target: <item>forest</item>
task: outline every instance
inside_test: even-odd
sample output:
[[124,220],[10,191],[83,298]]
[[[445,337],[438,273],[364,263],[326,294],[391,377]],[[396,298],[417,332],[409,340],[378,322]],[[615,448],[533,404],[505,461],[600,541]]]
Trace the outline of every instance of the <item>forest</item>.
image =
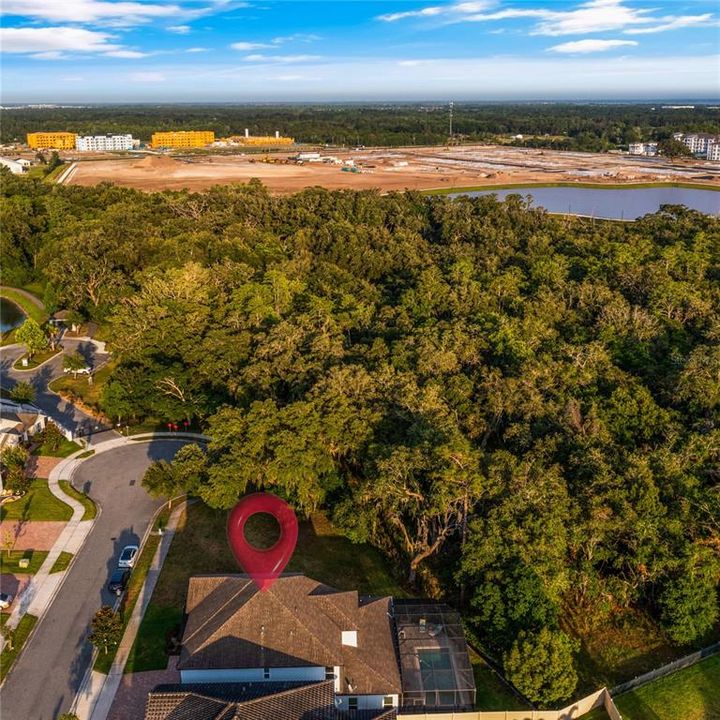
[[410,583],[461,605],[469,630],[532,700],[548,704],[570,697],[576,687],[578,640],[568,628],[569,615],[582,615],[591,625],[635,611],[647,614],[679,648],[717,639],[720,560],[720,220],[675,205],[630,224],[551,216],[516,195],[505,201],[312,189],[290,196],[271,196],[259,182],[215,188],[204,194],[173,192],[146,194],[105,184],[94,187],[54,186],[4,173],[2,187],[4,283],[42,283],[48,307],[71,309],[105,328],[115,367],[103,390],[102,408],[110,418],[150,417],[200,425],[212,439],[206,455],[183,457],[183,487],[215,508],[229,508],[246,492],[264,488],[288,499],[301,514],[321,507],[354,541],[369,541],[389,555]]
[[[252,135],[272,135],[277,130],[303,143],[348,146],[390,146],[444,144],[449,138],[448,104],[430,103],[425,104],[345,105],[107,105],[72,108],[24,108],[4,111],[0,137],[1,143],[24,142],[27,132],[63,130],[82,134],[129,133],[146,142],[154,131],[177,129],[212,129],[218,137],[242,134],[247,127]],[[718,110],[699,105],[693,109],[663,109],[660,105],[543,103],[539,104],[481,104],[455,103],[453,111],[453,140],[460,142],[507,142],[510,135],[533,136],[513,141],[517,145],[597,152],[627,146],[630,142],[668,139],[675,132],[717,132]]]

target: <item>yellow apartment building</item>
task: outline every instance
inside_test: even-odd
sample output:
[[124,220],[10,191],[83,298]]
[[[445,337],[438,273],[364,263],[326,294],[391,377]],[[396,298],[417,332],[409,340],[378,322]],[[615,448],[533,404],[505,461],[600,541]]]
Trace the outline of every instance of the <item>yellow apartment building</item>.
[[276,135],[274,136],[232,136],[224,139],[230,144],[237,144],[247,146],[282,146],[293,145],[295,141],[294,138]]
[[76,134],[67,132],[36,132],[27,134],[27,143],[31,149],[52,149],[69,150],[75,148],[76,140]]
[[211,131],[170,131],[166,132],[157,132],[152,134],[151,143],[153,148],[167,147],[170,148],[194,148],[207,146],[215,141],[215,134]]

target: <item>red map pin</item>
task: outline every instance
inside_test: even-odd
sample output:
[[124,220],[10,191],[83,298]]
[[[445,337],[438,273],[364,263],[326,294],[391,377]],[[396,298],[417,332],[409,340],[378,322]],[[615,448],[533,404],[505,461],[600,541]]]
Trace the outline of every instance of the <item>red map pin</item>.
[[[298,539],[298,523],[294,511],[284,500],[270,493],[254,493],[242,498],[229,514],[227,526],[228,541],[237,561],[262,591],[268,589],[282,572],[293,554]],[[258,549],[249,544],[245,536],[245,525],[249,518],[258,513],[267,513],[276,519],[280,528],[280,537],[274,545],[267,549]]]

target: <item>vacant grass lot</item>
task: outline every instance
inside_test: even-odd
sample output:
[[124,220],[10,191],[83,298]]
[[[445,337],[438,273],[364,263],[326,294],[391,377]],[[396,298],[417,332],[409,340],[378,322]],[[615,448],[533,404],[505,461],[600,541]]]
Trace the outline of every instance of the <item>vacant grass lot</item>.
[[5,648],[0,655],[0,680],[4,679],[15,661],[37,621],[37,617],[26,613],[20,620],[16,629],[12,650]]
[[48,487],[48,480],[38,478],[33,480],[27,493],[18,500],[5,504],[0,509],[0,520],[16,520],[31,521],[35,520],[50,521],[68,521],[72,516],[72,509],[52,494]]
[[[229,548],[226,538],[226,511],[216,511],[198,502],[189,506],[181,521],[128,661],[125,672],[165,668],[167,663],[165,648],[167,639],[182,620],[188,580],[191,575],[200,574],[241,572]],[[357,589],[361,594],[392,595],[405,598],[408,594],[392,575],[390,562],[372,546],[353,544],[322,515],[316,513],[309,520],[301,521],[296,551],[287,568],[291,572],[300,572],[341,590]],[[254,524],[247,534],[255,546],[267,546],[277,528],[270,524]]]
[[475,706],[477,710],[486,711],[527,710],[529,706],[519,700],[497,675],[484,661],[481,657],[471,651],[470,655],[477,692]]
[[84,405],[97,413],[102,413],[100,401],[102,396],[103,388],[112,371],[113,363],[109,363],[94,373],[92,385],[86,375],[75,378],[70,374],[57,378],[49,384],[49,389],[59,394],[63,397],[71,401],[79,400]]
[[[48,554],[48,551],[28,550],[20,550],[16,551],[3,551],[0,557],[0,573],[23,574],[34,574],[38,571]],[[20,567],[20,561],[28,558],[29,562],[28,568]]]
[[[74,488],[68,480],[59,480],[59,485],[64,492],[82,504],[85,508],[84,513],[81,519],[82,521],[94,519],[96,517],[97,511],[96,505],[90,497]],[[94,454],[94,450],[88,452],[90,455]],[[84,453],[78,457],[82,457],[86,454]]]
[[[631,692],[615,697],[614,701],[624,720],[717,720],[720,716],[720,656],[716,655],[688,668],[681,670]],[[608,716],[600,709],[586,716],[587,720],[603,720]]]

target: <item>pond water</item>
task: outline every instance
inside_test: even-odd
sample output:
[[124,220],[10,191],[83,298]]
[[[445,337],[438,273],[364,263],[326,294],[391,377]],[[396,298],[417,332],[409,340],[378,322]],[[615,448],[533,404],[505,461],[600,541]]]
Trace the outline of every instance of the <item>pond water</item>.
[[683,205],[710,215],[720,215],[720,191],[670,187],[609,189],[573,187],[548,187],[539,186],[525,188],[486,190],[452,194],[453,197],[464,195],[475,197],[496,194],[501,201],[511,194],[529,195],[533,198],[533,206],[545,208],[548,212],[588,216],[606,219],[635,220],[649,213],[656,213],[663,204]]
[[20,308],[6,298],[0,297],[0,332],[4,333],[18,326],[23,323],[25,316]]

